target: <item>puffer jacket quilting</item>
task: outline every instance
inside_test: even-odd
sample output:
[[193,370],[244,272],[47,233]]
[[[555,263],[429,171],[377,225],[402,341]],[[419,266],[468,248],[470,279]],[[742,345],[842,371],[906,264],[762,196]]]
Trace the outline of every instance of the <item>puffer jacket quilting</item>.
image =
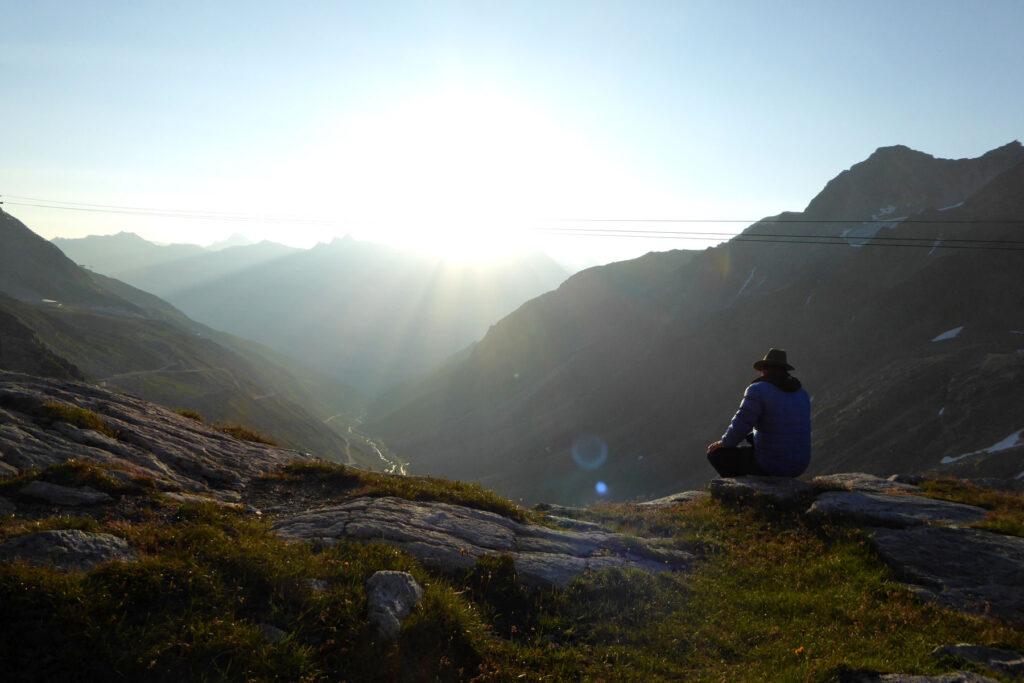
[[754,453],[760,467],[768,474],[779,476],[797,476],[805,471],[809,463],[811,451],[810,436],[810,401],[807,392],[802,388],[792,392],[786,392],[769,382],[754,382],[747,387],[740,406],[722,440],[724,446],[733,447],[738,445],[753,432]]

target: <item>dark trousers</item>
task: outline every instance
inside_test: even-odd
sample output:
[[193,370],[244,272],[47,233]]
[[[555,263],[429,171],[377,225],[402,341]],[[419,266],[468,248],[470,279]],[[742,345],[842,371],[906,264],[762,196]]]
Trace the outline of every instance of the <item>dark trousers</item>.
[[722,447],[708,454],[708,460],[721,477],[731,478],[747,475],[765,475],[764,471],[760,468],[754,455],[754,448],[750,446],[740,446],[738,447]]

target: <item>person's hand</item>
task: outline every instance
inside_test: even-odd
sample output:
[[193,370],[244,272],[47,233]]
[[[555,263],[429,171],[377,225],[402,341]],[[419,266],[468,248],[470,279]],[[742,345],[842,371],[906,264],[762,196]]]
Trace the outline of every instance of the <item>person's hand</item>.
[[707,450],[708,454],[718,450],[724,447],[724,443],[720,440],[709,444]]

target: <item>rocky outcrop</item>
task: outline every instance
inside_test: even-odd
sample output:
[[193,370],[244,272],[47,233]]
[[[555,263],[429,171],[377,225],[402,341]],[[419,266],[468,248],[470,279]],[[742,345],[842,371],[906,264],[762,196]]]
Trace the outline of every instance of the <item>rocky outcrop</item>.
[[22,560],[34,565],[52,567],[65,571],[87,571],[99,564],[115,560],[129,562],[137,559],[137,553],[122,539],[106,533],[93,533],[70,529],[36,532],[13,537],[0,546],[0,560],[9,561]]
[[423,589],[410,573],[396,571],[376,571],[367,582],[367,612],[369,621],[379,635],[387,641],[397,640],[402,624],[422,598]]
[[[988,512],[978,507],[924,497],[920,488],[906,480],[884,479],[870,475],[855,473],[817,477],[809,483],[784,478],[746,477],[713,480],[710,485],[711,495],[717,499],[731,502],[755,499],[769,502],[776,506],[802,510],[809,494],[814,498],[804,513],[808,519],[863,527],[881,559],[919,596],[968,612],[986,614],[1009,620],[1024,622],[1024,539],[965,527],[984,520]],[[838,491],[821,491],[822,487],[843,489]]]
[[859,491],[825,492],[816,498],[806,513],[809,518],[834,520],[865,526],[904,527],[925,524],[969,524],[979,522],[985,518],[987,511],[979,507],[917,496],[879,493],[867,493]]
[[949,657],[966,661],[983,666],[1018,680],[1024,680],[1024,657],[1019,653],[1008,650],[987,647],[963,643],[953,645],[943,646],[935,649],[931,655],[935,657]]
[[757,500],[781,507],[805,504],[821,491],[821,487],[796,479],[782,477],[748,476],[736,478],[718,478],[711,481],[710,492],[713,499],[730,502]]
[[866,675],[856,678],[843,679],[855,683],[999,683],[994,679],[971,672],[960,671],[933,676],[900,674]]
[[112,502],[113,498],[107,494],[87,486],[83,487],[69,487],[38,480],[33,480],[20,489],[18,493],[21,497],[38,500],[54,505],[63,506],[81,506],[102,504]]
[[344,540],[387,543],[416,557],[426,565],[444,572],[457,572],[471,569],[481,556],[507,554],[513,558],[520,579],[524,584],[538,586],[563,586],[586,571],[610,567],[636,568],[651,572],[686,569],[694,558],[688,552],[663,550],[646,541],[604,531],[580,531],[556,529],[516,521],[494,513],[445,503],[408,501],[396,498],[360,498],[338,506],[305,512],[280,521],[273,526],[276,533],[287,539],[320,542],[331,544]]
[[825,489],[831,489],[872,493],[915,492],[920,490],[918,485],[922,480],[918,479],[916,483],[912,483],[903,477],[884,478],[864,473],[837,473],[814,477],[810,482]]
[[711,496],[708,491],[698,490],[693,491],[687,491],[640,503],[641,506],[648,507],[660,507],[702,501]]
[[[109,464],[132,474],[152,477],[162,489],[196,492],[240,488],[247,480],[291,460],[309,458],[296,452],[264,444],[241,440],[146,401],[79,382],[42,378],[0,371],[0,461],[14,472],[30,468],[42,468],[73,459]],[[46,405],[70,406],[99,419],[106,428],[103,433],[55,418]]]
[[881,558],[895,570],[896,576],[911,585],[920,596],[969,612],[992,615],[1014,621],[1024,621],[1024,538],[1002,535],[975,529],[955,527],[923,526],[905,529],[879,530],[872,535],[871,541]]

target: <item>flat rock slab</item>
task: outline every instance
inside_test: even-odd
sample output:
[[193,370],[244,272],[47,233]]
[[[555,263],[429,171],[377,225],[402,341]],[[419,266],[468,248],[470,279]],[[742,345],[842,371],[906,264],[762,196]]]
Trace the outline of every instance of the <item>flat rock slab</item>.
[[333,507],[305,512],[276,523],[273,528],[278,535],[289,540],[317,541],[329,544],[344,540],[387,543],[417,558],[426,565],[444,572],[459,572],[472,568],[480,556],[508,554],[513,558],[521,582],[527,585],[562,587],[586,571],[610,567],[630,567],[652,572],[688,568],[694,557],[689,553],[656,549],[643,541],[608,532],[553,529],[533,524],[521,523],[494,513],[438,502],[409,501],[397,498],[363,498]]
[[899,674],[889,674],[866,678],[862,679],[864,683],[872,683],[876,682],[883,683],[999,683],[994,679],[971,672],[961,671],[934,676]]
[[947,501],[927,498],[918,496],[854,491],[841,491],[822,493],[807,510],[806,515],[812,519],[829,520],[866,526],[903,527],[935,523],[946,524],[970,524],[983,520],[988,512],[984,508]]
[[660,507],[684,504],[704,500],[710,497],[710,492],[701,490],[687,491],[640,503],[641,506],[652,507]]
[[114,560],[129,562],[139,557],[123,539],[109,534],[84,532],[80,530],[51,530],[15,536],[0,546],[0,560],[7,561],[23,560],[37,566],[48,566],[64,571],[87,571],[99,564]]
[[896,480],[863,473],[840,473],[814,477],[811,482],[818,485],[822,488],[873,493],[884,493],[894,491],[908,492],[912,493],[921,491],[918,486]]
[[871,540],[880,557],[892,567],[897,577],[915,586],[919,595],[964,611],[992,615],[1011,621],[1024,622],[1024,538],[1009,536],[968,528],[929,526],[921,526],[904,529],[876,530]]
[[710,494],[713,499],[729,502],[735,502],[759,499],[783,507],[805,504],[821,490],[817,485],[796,479],[784,477],[745,476],[734,478],[717,478],[710,482]]
[[107,494],[88,487],[69,487],[38,480],[33,480],[17,491],[19,496],[40,500],[53,505],[66,506],[83,506],[101,504],[113,502],[113,498]]
[[[103,463],[133,474],[153,478],[161,489],[194,492],[229,489],[241,490],[247,481],[292,460],[313,460],[311,456],[272,446],[237,439],[214,428],[143,400],[83,383],[17,374],[0,370],[0,453],[7,470],[41,469],[73,459]],[[91,429],[84,429],[60,420],[46,421],[33,416],[48,402],[78,407],[95,413],[119,436],[115,439]]]
[[1018,680],[1024,680],[1024,655],[1013,651],[986,647],[964,643],[944,646],[935,649],[931,654],[936,657],[951,657],[978,664]]

